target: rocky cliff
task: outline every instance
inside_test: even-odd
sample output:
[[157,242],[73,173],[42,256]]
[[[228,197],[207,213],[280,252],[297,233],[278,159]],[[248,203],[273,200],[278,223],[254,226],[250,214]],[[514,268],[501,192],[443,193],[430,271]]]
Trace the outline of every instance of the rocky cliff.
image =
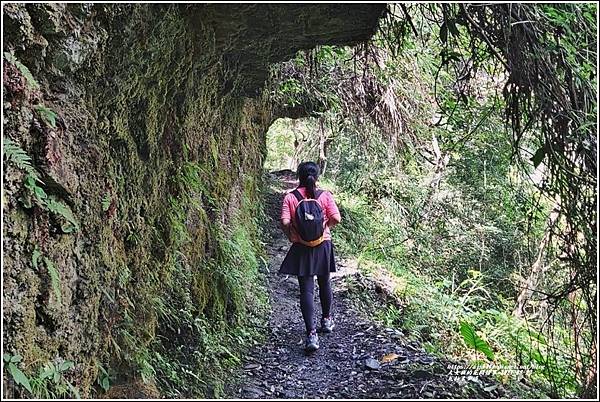
[[126,385],[124,397],[219,395],[226,371],[238,361],[237,353],[251,342],[267,306],[261,282],[260,235],[261,207],[260,196],[262,165],[265,154],[265,132],[275,117],[265,84],[271,63],[290,58],[296,51],[322,44],[352,44],[370,38],[385,7],[381,4],[355,5],[312,4],[296,5],[8,4],[4,6],[4,65],[3,252],[4,350],[29,380],[26,385],[15,372],[4,374],[3,386],[8,397],[93,396]]

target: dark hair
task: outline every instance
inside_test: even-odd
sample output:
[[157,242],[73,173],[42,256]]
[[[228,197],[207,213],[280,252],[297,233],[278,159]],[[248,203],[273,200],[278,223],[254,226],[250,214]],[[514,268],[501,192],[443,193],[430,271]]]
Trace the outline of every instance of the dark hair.
[[318,177],[320,172],[319,168],[317,164],[313,162],[303,162],[298,166],[297,173],[299,181],[299,187],[305,187],[307,191],[307,195],[311,198],[315,198],[315,193],[316,181]]

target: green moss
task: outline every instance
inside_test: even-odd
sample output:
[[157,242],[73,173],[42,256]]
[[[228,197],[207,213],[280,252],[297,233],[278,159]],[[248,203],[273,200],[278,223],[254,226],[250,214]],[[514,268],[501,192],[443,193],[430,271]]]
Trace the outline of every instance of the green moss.
[[[139,377],[157,382],[164,396],[194,397],[222,395],[224,379],[257,335],[253,330],[265,315],[267,300],[259,270],[261,247],[259,236],[261,218],[256,216],[259,194],[261,165],[264,157],[263,118],[254,121],[255,115],[268,112],[266,103],[218,94],[224,74],[219,65],[206,66],[220,56],[204,53],[211,45],[190,28],[181,7],[170,5],[157,7],[124,5],[120,10],[101,15],[107,36],[88,63],[99,67],[56,78],[53,71],[41,69],[38,78],[45,95],[53,96],[47,83],[66,85],[73,89],[64,102],[52,103],[53,110],[68,122],[65,138],[74,138],[58,145],[62,166],[76,172],[78,190],[69,195],[68,206],[79,221],[80,231],[62,234],[47,211],[35,218],[17,205],[21,177],[4,176],[10,189],[5,225],[10,230],[5,251],[16,259],[5,274],[15,284],[28,284],[27,290],[11,301],[20,308],[7,311],[8,324],[16,326],[4,346],[24,356],[26,374],[36,373],[40,366],[60,356],[71,356],[79,369],[66,375],[86,398],[102,391],[96,384],[99,365],[108,370],[114,383],[125,383]],[[48,286],[39,283],[48,273],[34,269],[30,260],[33,246],[39,247],[60,273],[64,309],[49,314],[35,307],[39,295],[48,293]],[[16,102],[5,129],[38,161],[45,161],[38,133],[21,131],[32,124],[23,110],[29,106]],[[56,188],[61,189],[63,177],[58,175]],[[32,245],[31,250],[24,251],[23,243]]]

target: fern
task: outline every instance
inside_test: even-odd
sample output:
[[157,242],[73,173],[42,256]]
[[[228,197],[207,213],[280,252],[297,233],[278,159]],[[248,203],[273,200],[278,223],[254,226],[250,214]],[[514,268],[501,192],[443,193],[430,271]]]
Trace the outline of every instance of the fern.
[[103,212],[107,212],[109,209],[112,202],[112,199],[110,193],[106,193],[102,201],[102,210]]
[[44,256],[44,260],[51,280],[51,286],[59,304],[63,303],[62,302],[61,286],[61,282],[59,273],[52,262],[52,261],[45,257]]
[[28,154],[15,142],[7,138],[3,138],[4,145],[3,150],[7,160],[11,161],[19,168],[23,170],[29,174],[35,181],[41,182],[40,176],[39,174],[32,164],[32,160]]
[[25,186],[42,206],[45,205],[46,200],[48,196],[47,195],[42,187],[38,186],[34,177],[30,174],[28,174],[25,179],[24,184]]
[[22,201],[27,208],[32,207],[32,201],[31,197],[32,195],[40,206],[55,214],[62,216],[68,222],[61,227],[64,233],[69,233],[79,229],[79,225],[70,208],[65,204],[46,194],[43,188],[36,183],[43,183],[38,172],[32,164],[32,161],[28,154],[16,143],[10,139],[4,138],[4,144],[3,148],[6,158],[27,173],[23,184],[30,194],[23,197]]
[[61,227],[64,233],[69,233],[75,231],[79,229],[79,225],[73,214],[72,210],[65,204],[57,200],[53,197],[48,197],[45,203],[46,208],[51,212],[58,215],[62,216],[68,223]]
[[32,255],[32,263],[35,269],[38,269],[38,262],[41,255],[41,253],[37,247],[35,247],[35,248]]
[[15,65],[22,75],[26,78],[29,88],[34,89],[39,89],[40,87],[38,83],[34,78],[30,71],[27,67],[17,60],[15,56],[11,53],[5,51],[4,55],[7,61]]
[[460,322],[460,331],[467,345],[477,351],[481,352],[490,360],[494,360],[494,354],[487,342],[482,339],[476,334],[475,330],[472,326],[465,322]]
[[56,126],[56,123],[57,113],[55,112],[51,109],[42,104],[39,104],[34,107],[36,111],[37,111],[39,115],[47,124],[53,128],[57,127]]

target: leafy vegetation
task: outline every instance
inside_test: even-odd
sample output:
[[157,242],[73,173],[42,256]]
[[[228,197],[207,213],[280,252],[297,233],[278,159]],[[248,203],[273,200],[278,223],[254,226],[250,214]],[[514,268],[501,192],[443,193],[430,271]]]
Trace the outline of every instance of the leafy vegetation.
[[10,139],[6,138],[3,138],[3,146],[4,154],[7,160],[13,162],[18,168],[23,170],[35,181],[41,182],[39,174],[32,164],[32,161],[28,154],[16,143]]
[[79,224],[70,207],[55,197],[47,194],[42,186],[43,184],[40,175],[33,165],[31,159],[25,151],[17,144],[9,139],[4,139],[4,153],[7,160],[12,162],[19,168],[23,170],[27,173],[24,181],[24,187],[25,191],[23,195],[20,199],[23,205],[27,208],[32,208],[35,203],[42,208],[47,210],[62,219],[61,228],[64,233],[69,233],[79,230]]
[[72,397],[79,399],[81,398],[78,391],[63,375],[75,366],[73,361],[64,360],[60,363],[56,364],[49,362],[40,368],[37,376],[31,377],[27,377],[16,365],[23,360],[20,355],[13,355],[7,352],[3,356],[4,363],[13,380],[17,384],[23,386],[30,394],[33,398],[47,399],[51,398]]
[[23,358],[19,355],[12,355],[8,353],[3,354],[3,359],[8,371],[11,375],[13,379],[17,384],[21,385],[30,392],[32,392],[32,388],[29,380],[25,374],[17,367],[17,363],[19,363]]
[[[5,129],[15,141],[4,138],[4,159],[11,168],[4,176],[10,198],[3,201],[9,242],[5,244],[11,310],[6,310],[6,322],[19,323],[4,345],[18,354],[4,356],[8,388],[21,397],[55,398],[80,397],[79,392],[108,392],[138,380],[158,386],[165,397],[222,396],[225,381],[247,347],[259,342],[268,302],[262,283],[261,204],[258,177],[265,150],[261,128],[271,115],[295,118],[276,122],[269,137],[267,168],[293,168],[300,160],[316,159],[324,172],[322,183],[333,191],[345,218],[333,234],[339,251],[358,260],[363,273],[387,273],[397,302],[376,313],[379,319],[421,342],[431,353],[478,362],[484,357],[498,363],[536,367],[527,378],[513,378],[550,397],[596,397],[597,332],[597,163],[597,6],[593,4],[510,4],[392,4],[374,39],[355,47],[319,46],[273,68],[270,92],[254,99],[247,82],[261,80],[264,74],[245,75],[263,55],[276,60],[279,45],[255,52],[250,42],[222,57],[227,31],[190,27],[190,8],[177,6],[153,7],[48,8],[44,5],[14,5],[5,16],[14,32],[6,37],[8,47],[35,63],[39,80],[10,52],[5,53]],[[64,199],[42,168],[49,137],[66,133],[69,144],[64,167],[74,178]],[[60,98],[68,109],[69,131],[57,113],[41,101]],[[48,296],[62,305],[49,308],[39,301]],[[69,53],[69,46],[80,46],[81,52]],[[77,363],[60,358],[77,355]]]
[[19,61],[16,58],[12,53],[8,52],[4,52],[4,55],[7,61],[15,65],[17,68],[26,79],[27,85],[30,89],[35,90],[39,89],[40,87],[38,83],[34,78],[29,69]]
[[483,353],[489,360],[494,360],[494,354],[487,342],[486,342],[478,336],[474,328],[469,324],[465,322],[461,322],[460,327],[460,331],[465,341],[466,345],[478,351]]
[[108,372],[101,366],[99,366],[100,375],[98,377],[98,383],[104,392],[107,392],[110,388],[110,376]]
[[59,304],[63,303],[62,302],[61,282],[59,273],[55,267],[52,261],[45,257],[44,256],[44,261],[50,278],[51,284],[52,289]]
[[54,128],[56,127],[56,120],[58,116],[57,116],[56,112],[42,104],[41,104],[34,106],[34,110],[38,113],[42,120],[51,127]]
[[395,292],[403,308],[391,305],[378,316],[389,325],[398,325],[432,352],[473,360],[472,350],[500,364],[535,366],[527,380],[553,397],[595,394],[591,373],[596,371],[595,344],[596,298],[595,267],[595,159],[596,77],[589,72],[595,69],[595,5],[488,5],[394,5],[373,41],[354,49],[323,46],[279,66],[273,73],[273,93],[289,116],[303,121],[279,120],[269,134],[267,167],[278,170],[308,159],[317,161],[324,172],[321,184],[332,190],[341,207],[344,223],[333,233],[336,245],[343,253],[356,256],[364,272],[392,272]]
[[51,399],[68,397],[81,399],[79,392],[65,376],[65,373],[74,368],[76,364],[69,360],[65,360],[57,364],[49,362],[40,368],[37,376],[31,379],[32,389],[32,395],[37,398]]
[[104,212],[108,212],[109,209],[112,201],[112,199],[109,193],[107,193],[102,200],[102,211]]

